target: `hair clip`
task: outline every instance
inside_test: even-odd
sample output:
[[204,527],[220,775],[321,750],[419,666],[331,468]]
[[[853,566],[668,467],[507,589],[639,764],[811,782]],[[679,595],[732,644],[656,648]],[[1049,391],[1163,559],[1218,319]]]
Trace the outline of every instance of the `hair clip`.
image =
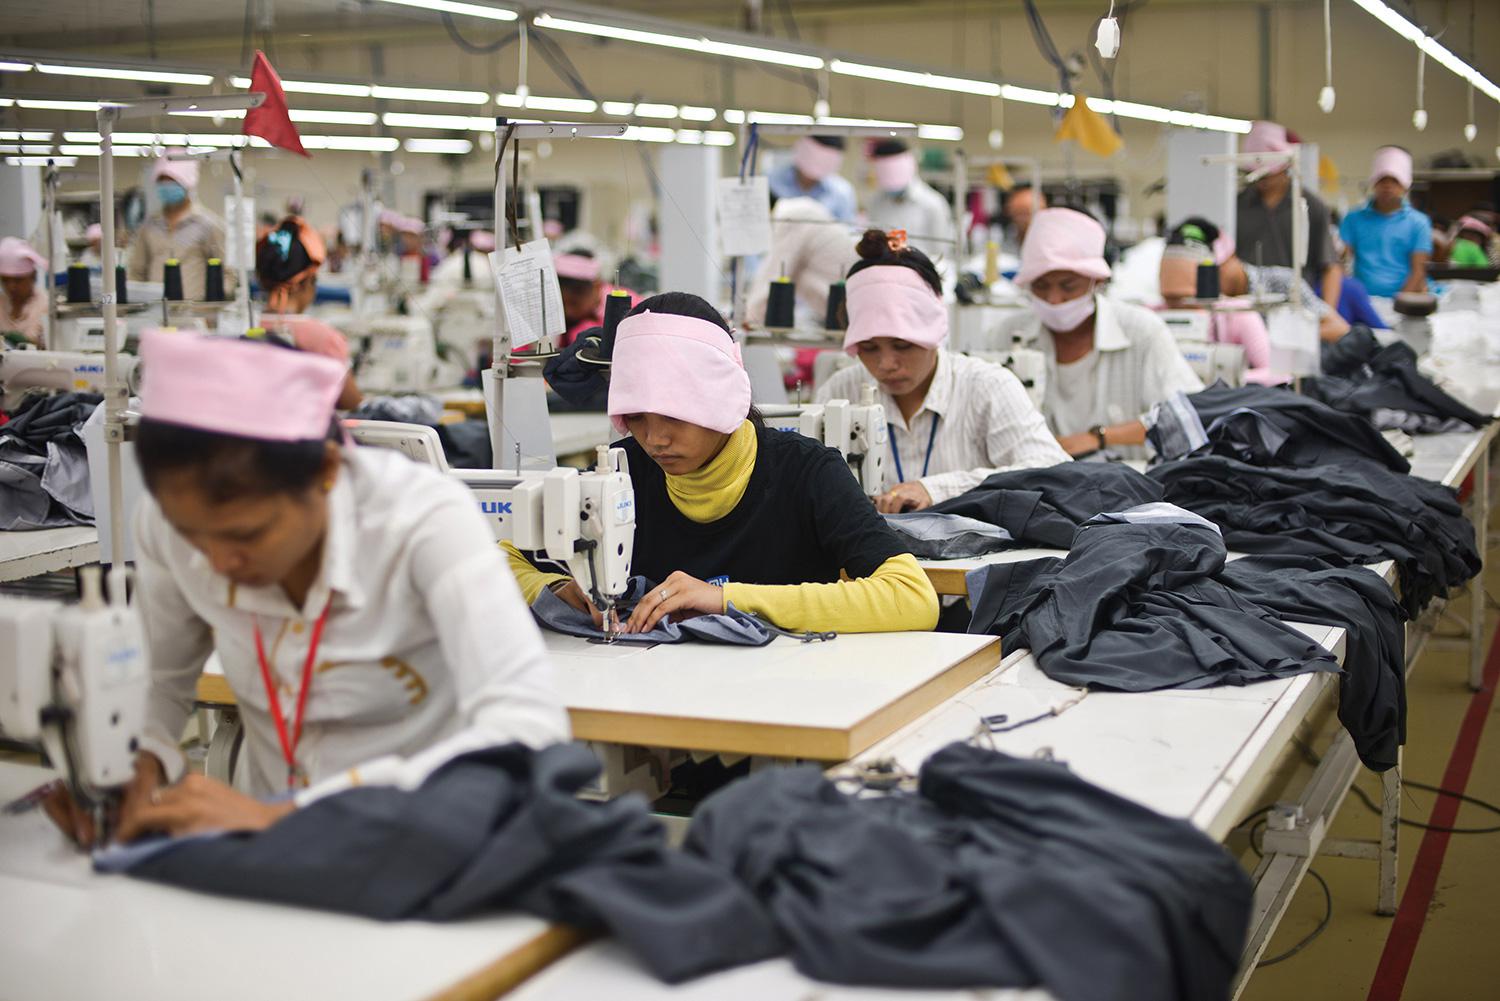
[[887,233],[887,238],[889,249],[893,252],[898,252],[906,248],[907,244],[907,232],[904,228],[903,229],[891,230]]

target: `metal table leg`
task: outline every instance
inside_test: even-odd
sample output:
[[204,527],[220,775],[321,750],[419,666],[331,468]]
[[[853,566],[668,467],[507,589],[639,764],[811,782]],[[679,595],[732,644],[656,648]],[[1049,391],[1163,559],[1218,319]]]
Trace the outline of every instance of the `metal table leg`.
[[1403,749],[1397,748],[1397,764],[1382,775],[1382,803],[1379,866],[1379,889],[1377,913],[1384,916],[1393,916],[1397,909],[1399,872],[1398,865],[1399,830],[1399,815],[1401,802]]
[[[1469,687],[1476,692],[1481,688],[1486,657],[1485,628],[1486,593],[1483,569],[1470,583],[1470,639]],[[1474,491],[1472,501],[1476,535],[1482,563],[1487,563],[1488,526],[1490,510],[1489,471],[1490,447],[1481,451],[1474,468],[1473,477]]]

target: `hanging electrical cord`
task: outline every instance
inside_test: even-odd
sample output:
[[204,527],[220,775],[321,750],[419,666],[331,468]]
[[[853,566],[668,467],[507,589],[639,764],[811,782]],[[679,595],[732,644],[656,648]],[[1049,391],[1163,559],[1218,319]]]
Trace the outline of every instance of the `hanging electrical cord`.
[[[1500,807],[1475,797],[1429,784],[1403,779],[1402,783],[1403,789],[1410,788],[1457,799],[1500,816]],[[1451,834],[1489,834],[1500,833],[1500,825],[1485,827],[1456,827],[1431,824],[1400,817],[1398,822],[1406,827]],[[1365,806],[1376,814],[1382,813],[1382,808],[1362,789],[1356,786],[1351,789]]]
[[521,33],[519,28],[514,29],[493,42],[483,44],[471,42],[462,35],[452,15],[444,11],[441,16],[446,31],[452,41],[467,53],[477,55],[486,55],[498,52],[516,41]]
[[1318,103],[1321,110],[1325,113],[1331,113],[1334,109],[1336,101],[1336,96],[1333,84],[1331,22],[1331,0],[1323,0],[1323,20],[1325,39],[1325,84],[1320,93]]
[[1036,0],[1023,0],[1030,31],[1043,57],[1058,73],[1059,90],[1064,93],[1072,93],[1071,75],[1063,58],[1057,48],[1036,5]]
[[[778,7],[784,24],[791,38],[800,43],[801,39],[800,29],[797,23],[792,7],[791,0],[779,0]],[[820,96],[820,88],[816,75],[811,71],[805,69],[801,71],[802,81],[816,96]]]
[[1307,875],[1318,883],[1324,895],[1325,905],[1324,915],[1312,931],[1292,947],[1273,957],[1263,959],[1255,965],[1257,969],[1278,964],[1292,958],[1310,946],[1330,925],[1333,912],[1333,902],[1330,888],[1324,878],[1315,870],[1309,868]]

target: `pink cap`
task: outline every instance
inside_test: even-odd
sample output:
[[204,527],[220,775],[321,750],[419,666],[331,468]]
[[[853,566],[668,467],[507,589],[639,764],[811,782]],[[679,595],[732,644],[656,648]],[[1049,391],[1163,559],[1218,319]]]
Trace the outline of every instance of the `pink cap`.
[[480,253],[493,253],[496,248],[496,238],[494,232],[479,230],[469,233],[469,244],[471,248]]
[[899,265],[879,265],[860,270],[847,280],[846,289],[849,324],[844,340],[844,349],[850,356],[857,354],[858,344],[879,337],[895,338],[929,348],[938,348],[948,336],[948,314],[943,302],[913,269]]
[[1458,220],[1458,231],[1473,230],[1488,238],[1492,238],[1494,234],[1493,228],[1476,217],[1469,215],[1465,215]]
[[597,259],[575,254],[561,254],[554,259],[554,266],[557,276],[562,279],[590,282],[599,281],[601,273],[600,263]]
[[85,239],[90,243],[98,241],[102,241],[102,225],[99,223],[93,223],[86,228],[85,235]]
[[1247,153],[1287,152],[1292,146],[1285,127],[1274,122],[1262,120],[1253,123],[1251,129],[1243,141],[1243,151]]
[[175,181],[188,190],[194,190],[198,185],[200,169],[197,161],[185,159],[181,160],[170,159],[166,156],[161,156],[154,162],[152,172],[153,181],[167,179]]
[[804,136],[798,140],[793,149],[793,162],[798,172],[810,180],[820,181],[837,172],[842,164],[843,150],[823,144],[809,136]]
[[0,276],[11,277],[25,277],[34,275],[38,270],[46,272],[48,265],[46,258],[37,252],[24,240],[14,237],[4,237],[0,242]]
[[1372,186],[1384,177],[1390,177],[1396,180],[1406,190],[1411,187],[1413,176],[1413,161],[1410,153],[1393,145],[1379,148],[1374,155],[1369,181]]
[[1110,277],[1111,272],[1104,258],[1106,235],[1101,225],[1089,216],[1070,208],[1043,209],[1034,216],[1021,248],[1021,267],[1015,278],[1016,283],[1024,287],[1043,275],[1055,271],[1067,271],[1102,280]]
[[270,441],[320,440],[327,436],[347,367],[323,356],[250,341],[153,329],[142,334],[140,355],[144,373],[141,410],[145,418],[216,433]]
[[616,431],[626,433],[624,417],[642,413],[658,414],[727,434],[735,432],[747,417],[752,399],[750,380],[743,366],[739,344],[723,329],[709,321],[683,315],[647,312],[626,317],[618,326],[609,383],[608,411]]
[[872,163],[877,185],[882,191],[894,194],[904,191],[917,176],[918,166],[915,154],[909,150],[889,156],[874,158]]

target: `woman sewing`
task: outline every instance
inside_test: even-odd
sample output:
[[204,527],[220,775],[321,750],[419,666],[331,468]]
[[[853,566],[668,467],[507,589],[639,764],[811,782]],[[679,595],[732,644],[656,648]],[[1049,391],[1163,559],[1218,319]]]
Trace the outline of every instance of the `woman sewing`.
[[[152,675],[147,730],[119,820],[121,841],[154,831],[256,830],[326,794],[360,784],[415,785],[446,760],[473,749],[516,741],[537,747],[568,738],[568,721],[553,690],[542,640],[463,485],[392,451],[344,445],[333,413],[345,369],[328,358],[271,344],[150,331],[141,340],[145,380],[135,452],[150,496],[142,500],[135,527],[137,598]],[[235,787],[185,772],[178,745],[206,659],[215,652],[236,699],[245,731]],[[62,791],[48,801],[48,811],[78,842],[92,842],[91,824]]]
[[[37,290],[37,277],[39,273],[46,279],[47,260],[23,240],[13,237],[0,238],[0,337],[14,334],[36,346],[41,347],[48,307],[45,293]],[[4,341],[0,339],[0,349],[4,348]]]
[[862,386],[878,385],[888,421],[892,461],[886,468],[885,492],[876,498],[877,509],[884,513],[920,510],[974,488],[989,474],[1010,469],[1049,466],[1069,460],[1015,375],[1000,365],[945,350],[949,313],[941,298],[941,279],[927,255],[880,230],[868,230],[856,248],[861,259],[851,267],[846,285],[848,325],[843,348],[862,364],[839,371],[820,388],[816,397],[821,404],[833,399],[859,400]]
[[[866,500],[837,452],[801,435],[767,429],[752,408],[750,382],[728,327],[713,306],[693,294],[667,293],[646,299],[618,326],[607,406],[616,430],[630,434],[624,443],[636,497],[636,533],[633,572],[657,583],[621,627],[627,633],[651,631],[663,618],[722,612],[730,604],[785,629],[854,632],[932,629],[938,619],[938,600],[924,572]],[[577,584],[564,576],[543,574],[510,548],[511,564],[529,601],[548,585],[577,609],[592,608]]]

